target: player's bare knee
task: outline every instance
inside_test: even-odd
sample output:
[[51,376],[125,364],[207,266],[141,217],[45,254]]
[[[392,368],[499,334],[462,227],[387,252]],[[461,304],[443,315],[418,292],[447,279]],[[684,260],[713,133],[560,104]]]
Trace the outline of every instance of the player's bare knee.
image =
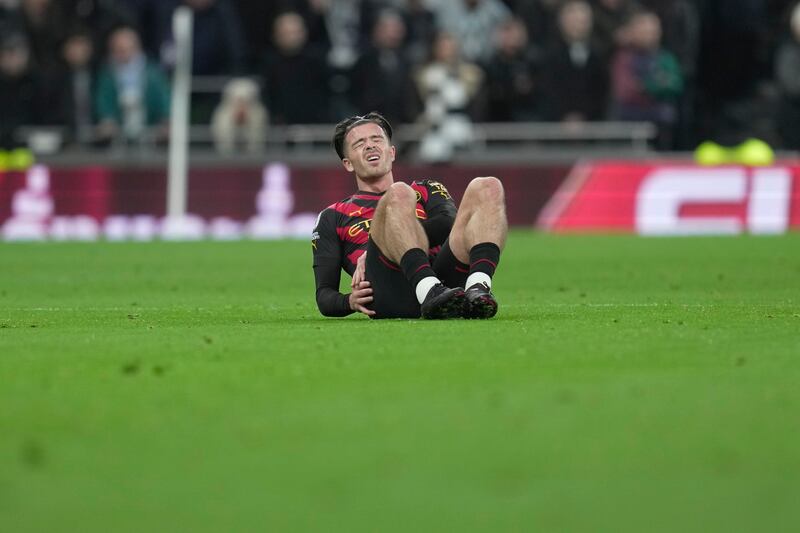
[[474,189],[476,194],[478,195],[482,204],[492,203],[495,204],[504,202],[504,189],[502,183],[498,178],[490,176],[491,177],[478,177],[473,179],[470,184],[470,188]]
[[401,182],[395,182],[389,187],[381,201],[390,209],[406,209],[416,204],[416,192],[408,185]]

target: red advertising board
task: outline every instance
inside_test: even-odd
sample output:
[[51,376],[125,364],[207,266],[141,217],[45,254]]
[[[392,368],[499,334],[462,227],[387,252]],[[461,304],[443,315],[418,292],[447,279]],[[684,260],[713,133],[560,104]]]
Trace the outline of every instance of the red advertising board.
[[691,163],[598,161],[577,165],[540,214],[537,227],[552,232],[633,232],[644,235],[737,234],[776,234],[800,227],[800,163],[787,161],[764,167],[750,167],[730,165],[712,167],[698,166]]
[[[166,170],[161,167],[122,167],[89,166],[76,168],[38,165],[25,172],[0,173],[0,237],[8,240],[79,239],[146,240],[165,236],[166,185]],[[354,192],[355,179],[340,167],[332,166],[309,167],[290,167],[281,163],[269,163],[263,167],[195,168],[190,169],[187,206],[191,219],[191,236],[198,238],[252,238],[309,237],[318,211]],[[458,202],[472,177],[491,175],[501,178],[506,189],[509,223],[515,226],[532,227],[541,209],[570,171],[566,165],[509,166],[408,166],[396,165],[394,175],[401,179],[433,178],[444,183]]]

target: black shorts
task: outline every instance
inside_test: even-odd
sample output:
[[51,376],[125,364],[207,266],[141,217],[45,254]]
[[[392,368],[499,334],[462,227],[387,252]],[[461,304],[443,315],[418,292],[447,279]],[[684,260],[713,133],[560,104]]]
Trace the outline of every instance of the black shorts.
[[[365,275],[373,290],[373,301],[368,307],[376,312],[375,319],[388,318],[419,318],[421,314],[420,307],[413,288],[398,265],[386,258],[374,242],[370,239],[367,246],[367,257],[365,267]],[[438,277],[449,287],[463,287],[468,274],[468,266],[458,261],[452,253],[446,241],[433,261],[432,266]]]

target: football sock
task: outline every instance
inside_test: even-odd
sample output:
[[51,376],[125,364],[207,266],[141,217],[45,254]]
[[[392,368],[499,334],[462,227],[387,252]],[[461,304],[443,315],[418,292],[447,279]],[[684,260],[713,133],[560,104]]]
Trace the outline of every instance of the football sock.
[[418,247],[407,251],[401,259],[400,263],[401,269],[415,291],[418,300],[421,305],[427,295],[430,288],[440,282],[431,266],[427,253]]
[[471,287],[476,284],[479,283],[485,284],[487,287],[491,288],[492,284],[492,278],[486,274],[482,272],[476,272],[469,275],[465,284],[467,288]]
[[495,243],[485,242],[476,245],[472,247],[469,254],[470,272],[466,282],[466,289],[477,283],[485,283],[490,289],[492,277],[499,262],[500,256],[500,249]]
[[419,303],[422,304],[431,288],[436,285],[440,283],[439,279],[433,276],[429,276],[421,280],[416,286],[415,293]]

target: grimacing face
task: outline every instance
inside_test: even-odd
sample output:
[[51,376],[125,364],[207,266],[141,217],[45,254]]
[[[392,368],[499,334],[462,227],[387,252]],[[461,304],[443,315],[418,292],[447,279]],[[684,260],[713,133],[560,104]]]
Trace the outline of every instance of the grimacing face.
[[354,172],[359,179],[366,180],[377,179],[383,177],[391,171],[393,162],[395,158],[395,147],[391,145],[385,131],[377,124],[371,122],[356,126],[347,133],[344,140],[344,154],[343,165],[350,172]]

